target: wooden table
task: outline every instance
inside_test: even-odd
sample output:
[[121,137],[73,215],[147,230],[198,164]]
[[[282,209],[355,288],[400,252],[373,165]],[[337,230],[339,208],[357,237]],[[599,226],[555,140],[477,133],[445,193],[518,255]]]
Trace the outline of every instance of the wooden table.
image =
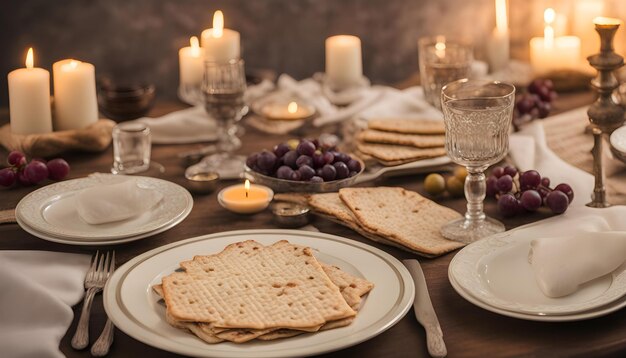
[[[472,305],[457,294],[448,282],[447,271],[454,252],[435,259],[421,259],[434,307],[439,317],[450,356],[608,356],[626,353],[626,309],[603,317],[580,322],[560,323],[546,323],[526,321],[498,315]],[[146,251],[165,244],[200,235],[230,230],[276,228],[268,211],[252,216],[241,216],[228,212],[219,206],[214,193],[209,195],[194,195],[194,207],[190,215],[179,225],[165,232],[143,240],[105,248],[116,250],[119,265]],[[344,350],[324,355],[326,357],[404,357],[427,356],[424,331],[410,311],[398,324],[375,338]],[[16,224],[0,225],[0,250],[48,250],[92,254],[95,248],[62,245],[41,240],[25,232]],[[176,155],[180,152],[194,148],[199,145],[154,145],[152,152],[153,159],[166,167],[163,178],[184,185],[184,169]],[[72,167],[70,178],[79,178],[96,171],[107,172],[112,164],[112,149],[99,154],[73,154],[65,156]],[[136,356],[171,357],[176,355],[156,349],[137,341],[116,329],[114,344],[109,355],[113,357]],[[379,248],[399,259],[415,258],[411,254],[367,240],[349,229],[322,219],[316,219],[313,223],[320,231],[350,238]],[[242,154],[270,147],[288,136],[267,136],[247,127]],[[365,186],[400,186],[422,193],[423,176],[417,175],[366,183]],[[485,209],[487,214],[500,219],[510,228],[547,217],[547,213],[537,213],[512,219],[502,219],[496,211],[493,200],[487,200]],[[0,209],[14,208],[20,199],[37,187],[0,189]],[[561,97],[556,104],[556,112],[591,103],[592,96],[588,93]],[[93,306],[90,330],[92,337],[97,337],[104,324],[106,317],[99,294]],[[61,343],[61,349],[68,357],[89,357],[88,350],[74,352],[69,343],[76,326],[80,305],[74,308],[75,320]],[[155,117],[184,106],[179,104],[162,102],[150,113]],[[465,211],[465,199],[447,199],[440,202],[461,212]],[[7,122],[6,110],[0,122]],[[5,161],[5,152],[0,154],[0,160]]]

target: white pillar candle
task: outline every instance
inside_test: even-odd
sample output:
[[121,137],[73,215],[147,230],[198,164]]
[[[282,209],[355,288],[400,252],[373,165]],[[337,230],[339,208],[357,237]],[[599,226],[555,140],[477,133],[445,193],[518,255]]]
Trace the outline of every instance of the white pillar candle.
[[57,131],[79,129],[86,127],[98,121],[98,109],[96,93],[95,68],[92,64],[71,59],[65,59],[57,62],[53,64],[54,96],[54,107],[55,111],[54,124],[54,130]]
[[495,72],[504,69],[507,65],[509,61],[509,35],[507,13],[506,0],[495,0],[496,16],[496,27],[493,32],[487,46],[490,68],[491,72]]
[[206,60],[216,62],[225,63],[233,59],[240,59],[240,34],[236,31],[224,28],[224,20],[222,12],[218,10],[214,13],[213,22],[213,28],[204,30],[201,35],[201,45],[205,52]]
[[325,43],[326,65],[326,76],[329,83],[333,86],[339,88],[343,88],[360,83],[362,79],[362,66],[361,43],[360,39],[356,36],[344,35],[338,35],[327,38]]
[[184,47],[179,50],[179,62],[180,84],[182,86],[189,86],[200,87],[203,79],[204,67],[204,57],[196,36],[190,37],[190,47]]
[[576,69],[580,63],[580,53],[581,43],[579,38],[575,36],[567,36],[555,37],[552,25],[555,18],[555,14],[553,9],[547,9],[544,13],[545,28],[544,29],[544,37],[535,37],[530,40],[530,59],[533,70],[536,74],[544,74],[555,70],[566,69]]
[[50,76],[48,71],[40,68],[34,68],[33,51],[30,47],[26,60],[26,68],[18,69],[8,73],[9,100],[10,110],[10,120],[12,133],[25,135],[30,134],[47,133],[52,131],[52,126],[50,100]]

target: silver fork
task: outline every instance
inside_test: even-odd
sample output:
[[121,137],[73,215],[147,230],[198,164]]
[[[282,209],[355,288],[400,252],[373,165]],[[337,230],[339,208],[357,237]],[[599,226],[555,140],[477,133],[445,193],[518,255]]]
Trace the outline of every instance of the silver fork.
[[84,300],[80,318],[75,334],[72,339],[71,344],[74,349],[84,349],[89,344],[89,331],[88,333],[90,312],[94,296],[98,292],[102,290],[106,282],[108,269],[110,265],[110,253],[106,252],[106,258],[97,251],[92,262],[92,264],[85,278],[85,288],[87,289]]
[[[91,348],[91,353],[93,356],[100,357],[104,356],[108,353],[114,337],[114,326],[108,317],[104,328],[101,334]],[[115,251],[113,251],[111,262],[109,269],[107,273],[107,281],[113,273],[115,269]]]

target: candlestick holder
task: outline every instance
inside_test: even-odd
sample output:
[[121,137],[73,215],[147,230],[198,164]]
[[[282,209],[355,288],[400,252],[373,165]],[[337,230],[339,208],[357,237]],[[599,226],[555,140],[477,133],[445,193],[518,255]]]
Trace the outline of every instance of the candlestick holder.
[[592,152],[594,162],[593,169],[595,180],[594,189],[591,202],[586,205],[590,207],[601,208],[610,206],[606,199],[606,191],[604,183],[605,177],[602,159],[602,138],[604,134],[610,134],[624,123],[624,109],[612,99],[612,94],[619,84],[612,72],[625,65],[622,57],[614,52],[613,40],[621,21],[616,19],[602,18],[596,18],[594,22],[596,30],[600,36],[601,46],[600,53],[588,57],[589,64],[598,71],[598,76],[591,81],[592,88],[598,93],[598,98],[590,107],[587,112],[592,128],[592,133],[594,137],[594,144]]

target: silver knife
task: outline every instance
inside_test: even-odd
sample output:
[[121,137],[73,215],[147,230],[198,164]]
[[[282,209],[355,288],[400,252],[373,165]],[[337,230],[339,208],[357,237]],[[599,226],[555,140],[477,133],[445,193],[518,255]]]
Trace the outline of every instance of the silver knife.
[[425,329],[426,333],[427,346],[429,354],[433,357],[444,357],[448,354],[443,338],[443,334],[429,295],[424,275],[418,260],[411,259],[402,261],[409,271],[414,281],[416,293],[413,306],[415,315],[417,319]]

